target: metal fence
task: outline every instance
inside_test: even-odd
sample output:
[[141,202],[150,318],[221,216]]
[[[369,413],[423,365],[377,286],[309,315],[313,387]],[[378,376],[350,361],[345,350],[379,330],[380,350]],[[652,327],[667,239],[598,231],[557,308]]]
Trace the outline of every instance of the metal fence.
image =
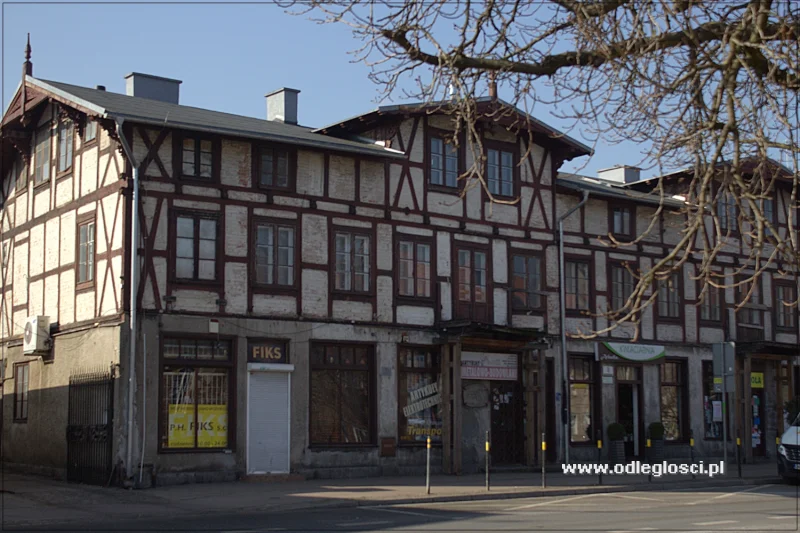
[[112,443],[114,376],[111,370],[77,374],[70,377],[68,396],[67,457],[67,480],[73,482],[100,485],[109,485],[112,472]]

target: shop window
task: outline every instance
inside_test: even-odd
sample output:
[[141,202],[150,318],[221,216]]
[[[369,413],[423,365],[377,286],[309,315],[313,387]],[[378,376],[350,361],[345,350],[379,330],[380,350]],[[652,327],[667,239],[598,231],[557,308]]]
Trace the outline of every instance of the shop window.
[[374,401],[373,378],[374,356],[372,347],[364,345],[313,344],[311,354],[310,393],[311,397],[310,414],[310,440],[312,445],[371,445],[375,442],[373,417]]
[[714,384],[713,363],[710,361],[702,361],[703,394],[704,428],[704,436],[706,440],[721,440],[723,437],[723,425],[722,406],[723,396],[721,392],[714,393]]
[[661,421],[665,429],[665,441],[678,441],[686,438],[685,430],[687,426],[686,413],[686,400],[685,396],[687,392],[685,384],[685,362],[679,361],[667,361],[661,365]]
[[422,348],[400,347],[398,351],[398,432],[400,444],[424,444],[429,435],[432,442],[440,443],[442,436],[441,401],[440,388],[440,363],[438,354],[434,349]]
[[587,356],[569,358],[569,382],[570,443],[585,443],[592,442],[592,435],[594,430],[592,422],[592,407],[594,398],[593,359]]
[[680,319],[681,300],[680,285],[680,272],[672,272],[668,278],[659,282],[658,295],[658,318]]
[[163,348],[161,373],[162,391],[161,420],[161,448],[167,450],[228,448],[233,431],[230,427],[231,383],[233,361],[231,341],[225,340],[209,340],[168,338],[163,341]]
[[775,306],[776,324],[778,328],[793,330],[796,328],[796,324],[797,308],[796,303],[797,297],[796,286],[792,284],[782,283],[775,282]]
[[589,295],[589,264],[584,262],[566,261],[565,266],[566,306],[567,310],[589,310]]
[[28,418],[29,376],[30,363],[18,363],[14,365],[14,407],[13,420],[16,422],[25,422]]
[[623,309],[633,293],[634,285],[633,275],[626,265],[619,264],[611,264],[611,300],[612,310],[619,311]]
[[543,298],[541,292],[541,259],[537,256],[513,255],[512,260],[512,307],[516,310],[539,309],[542,307]]
[[721,321],[722,315],[722,308],[723,302],[721,296],[721,289],[706,283],[705,288],[705,292],[703,295],[703,300],[700,306],[700,319],[704,321],[715,322]]
[[399,254],[399,268],[398,273],[399,277],[398,290],[400,296],[427,298],[431,298],[431,244],[409,240],[402,240],[398,242]]

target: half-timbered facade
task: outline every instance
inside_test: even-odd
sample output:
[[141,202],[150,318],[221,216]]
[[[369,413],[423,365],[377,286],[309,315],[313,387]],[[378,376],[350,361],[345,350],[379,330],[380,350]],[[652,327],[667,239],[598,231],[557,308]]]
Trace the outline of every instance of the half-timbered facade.
[[[596,342],[568,341],[568,373],[561,367],[559,269],[564,268],[566,332],[602,328],[602,320],[585,314],[623,296],[630,283],[620,266],[633,261],[644,267],[674,241],[677,230],[666,214],[653,238],[632,249],[609,250],[596,239],[610,232],[632,237],[649,224],[656,209],[648,194],[631,195],[626,185],[557,174],[564,161],[591,153],[587,147],[517,110],[509,121],[486,119],[479,124],[486,186],[495,197],[518,202],[491,203],[485,189],[458,178],[473,162],[473,151],[452,139],[450,118],[433,106],[390,106],[317,130],[297,125],[298,90],[284,89],[268,94],[264,120],[179,105],[179,81],[135,73],[128,76],[126,95],[34,78],[29,70],[3,118],[2,307],[4,384],[2,429],[6,462],[60,471],[77,461],[62,437],[64,427],[76,442],[106,430],[118,476],[138,481],[164,483],[290,473],[321,477],[407,473],[423,469],[426,438],[432,439],[437,467],[449,472],[477,470],[483,462],[484,439],[489,432],[495,463],[534,465],[544,433],[550,460],[564,456],[566,439],[573,454],[588,459],[596,430],[629,416],[639,438],[647,422],[668,417],[675,443],[706,430],[704,405],[696,400],[705,386],[710,342],[730,338],[734,294],[717,295],[718,306],[699,306],[690,266],[658,305],[643,315],[643,343],[665,347],[666,358],[655,364],[601,364]],[[105,418],[91,423],[73,421],[72,384],[86,370],[110,367],[119,379]],[[777,299],[796,295],[797,285],[768,277],[763,303],[764,342],[788,344],[797,341],[797,313],[768,318]],[[46,321],[46,347],[29,346],[24,329],[32,316]],[[559,264],[558,219],[579,203],[585,192],[589,200],[564,221],[564,264]],[[765,379],[785,379],[786,357],[764,370]],[[491,98],[477,102],[487,117],[504,102]],[[625,341],[625,328],[612,332],[609,342]],[[790,354],[762,346],[759,353]]]

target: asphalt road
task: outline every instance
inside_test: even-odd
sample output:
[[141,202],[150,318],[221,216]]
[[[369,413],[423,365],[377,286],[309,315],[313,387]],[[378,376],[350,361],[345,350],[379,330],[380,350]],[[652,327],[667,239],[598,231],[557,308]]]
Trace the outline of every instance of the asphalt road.
[[[89,531],[216,531],[226,533],[255,533],[276,531],[329,532],[434,531],[582,531],[625,532],[648,531],[796,531],[800,528],[798,487],[787,485],[763,485],[698,490],[650,491],[521,499],[328,509],[253,515],[236,514],[227,516],[184,517],[130,522],[103,523],[102,514],[94,524],[64,524],[72,530]],[[54,525],[49,530],[64,530]]]

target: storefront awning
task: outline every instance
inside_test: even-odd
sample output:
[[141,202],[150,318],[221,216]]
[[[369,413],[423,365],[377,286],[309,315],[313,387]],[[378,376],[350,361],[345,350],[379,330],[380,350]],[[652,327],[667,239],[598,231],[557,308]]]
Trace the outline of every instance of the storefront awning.
[[800,345],[790,343],[786,343],[771,341],[750,341],[746,342],[736,342],[736,355],[740,356],[761,354],[766,355],[789,356],[800,356]]

